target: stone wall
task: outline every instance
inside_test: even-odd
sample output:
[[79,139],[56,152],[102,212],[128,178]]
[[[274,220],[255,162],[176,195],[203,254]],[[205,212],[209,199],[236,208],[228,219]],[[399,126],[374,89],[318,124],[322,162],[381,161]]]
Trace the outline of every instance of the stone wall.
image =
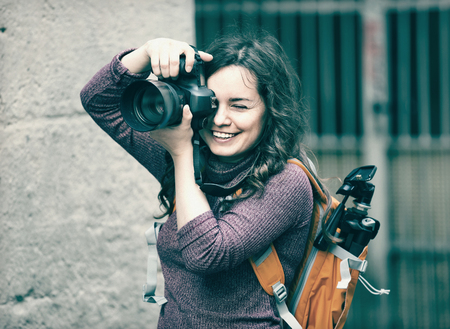
[[87,81],[118,52],[126,48],[139,46],[149,39],[162,36],[174,38],[194,43],[194,5],[192,0],[82,0],[74,1],[52,0],[0,0],[0,328],[156,328],[159,307],[141,302],[141,289],[146,273],[146,245],[144,233],[158,211],[157,195],[159,186],[153,177],[97,127],[84,111],[80,103],[79,92]]

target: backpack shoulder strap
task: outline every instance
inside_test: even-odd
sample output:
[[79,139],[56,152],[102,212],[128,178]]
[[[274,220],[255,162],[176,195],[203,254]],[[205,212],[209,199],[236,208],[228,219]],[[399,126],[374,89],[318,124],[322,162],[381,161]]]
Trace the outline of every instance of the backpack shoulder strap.
[[326,196],[323,192],[321,188],[315,179],[310,172],[299,159],[289,159],[288,162],[289,163],[295,164],[303,170],[307,176],[309,180],[314,191],[315,192],[320,196],[320,202],[325,204],[326,206],[327,200]]
[[162,296],[155,296],[156,289],[157,283],[157,271],[158,257],[156,248],[157,238],[160,230],[162,226],[162,223],[156,222],[145,232],[145,235],[147,240],[148,248],[147,275],[147,282],[143,286],[143,301],[150,303],[156,303],[161,306],[167,302],[166,298]]
[[254,256],[250,258],[250,262],[257,277],[263,289],[270,295],[274,296],[273,289],[273,285],[278,283],[285,284],[285,279],[284,272],[280,261],[274,246],[271,244],[263,253]]

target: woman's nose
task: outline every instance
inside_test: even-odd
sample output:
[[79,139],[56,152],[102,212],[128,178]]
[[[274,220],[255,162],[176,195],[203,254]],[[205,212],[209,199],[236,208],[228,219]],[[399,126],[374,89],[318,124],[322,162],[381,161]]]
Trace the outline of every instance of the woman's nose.
[[214,115],[213,121],[216,126],[226,126],[231,124],[231,120],[229,116],[228,110],[227,110],[226,106],[220,104],[217,110]]

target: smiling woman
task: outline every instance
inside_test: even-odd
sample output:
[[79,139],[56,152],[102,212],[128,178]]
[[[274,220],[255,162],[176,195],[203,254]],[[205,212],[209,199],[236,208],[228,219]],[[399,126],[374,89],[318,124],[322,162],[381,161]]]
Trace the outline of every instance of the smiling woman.
[[219,184],[227,188],[241,182],[241,194],[232,192],[226,198],[204,194],[195,181],[191,123],[192,115],[188,105],[184,106],[181,124],[147,132],[134,131],[124,120],[119,109],[120,97],[130,83],[147,78],[150,73],[166,78],[178,76],[180,55],[184,55],[187,71],[194,61],[194,51],[187,43],[168,39],[154,39],[139,48],[122,52],[96,74],[81,92],[82,105],[98,124],[144,166],[161,184],[159,198],[168,218],[158,236],[157,247],[165,282],[165,297],[168,301],[162,307],[158,324],[158,328],[281,328],[282,323],[274,297],[265,293],[247,259],[265,250],[272,242],[275,246],[284,270],[286,288],[292,284],[296,269],[302,258],[309,230],[313,201],[312,189],[305,173],[296,165],[287,163],[288,158],[298,158],[306,167],[310,166],[301,142],[306,126],[306,110],[301,101],[300,81],[276,39],[263,32],[246,34],[235,32],[214,41],[208,51],[198,53],[205,64],[207,87],[213,91],[217,100],[217,110],[205,118],[200,134],[203,141],[203,180],[208,183]]
[[218,102],[218,107],[217,111],[205,120],[204,129],[199,132],[213,154],[215,154],[222,162],[237,162],[243,159],[247,153],[254,149],[262,134],[265,123],[265,106],[256,88],[255,79],[251,77],[251,73],[245,68],[233,65],[221,69],[209,77],[207,84],[208,88],[214,91]]

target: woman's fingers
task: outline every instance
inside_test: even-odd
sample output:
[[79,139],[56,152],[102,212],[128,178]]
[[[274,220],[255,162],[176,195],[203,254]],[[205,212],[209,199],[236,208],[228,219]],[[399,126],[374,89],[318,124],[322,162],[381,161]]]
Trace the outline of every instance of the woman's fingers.
[[[191,72],[195,61],[195,51],[188,43],[164,38],[159,38],[157,39],[150,40],[144,45],[135,51],[126,55],[122,59],[122,63],[132,72],[137,73],[149,70],[151,68],[153,74],[159,77],[170,78],[168,77],[177,78],[179,74],[180,60],[180,55],[185,55],[185,69],[187,73]],[[212,60],[212,55],[199,50],[199,54],[203,61],[207,62]]]
[[188,105],[183,106],[182,120],[181,123],[178,125],[155,130],[149,132],[150,136],[157,141],[173,156],[180,155],[186,152],[191,152],[192,140],[193,132],[191,126],[191,121],[193,116]]
[[155,54],[155,56],[151,58],[151,61],[152,73],[158,77],[162,77],[162,74],[160,65],[159,56],[156,56]]
[[214,57],[210,54],[202,51],[198,51],[199,54],[203,61],[208,62],[212,60],[213,58]]
[[170,58],[170,54],[171,50],[166,47],[162,47],[160,51],[159,58],[161,75],[165,78],[169,78],[170,76],[170,65],[171,63]]
[[[170,39],[160,38],[148,42],[148,53],[151,60],[152,67],[152,71],[157,77],[172,78],[177,78],[180,73],[179,71],[180,65],[180,56],[184,54],[185,60],[185,69],[187,73],[191,72],[195,62],[195,51],[188,43]],[[212,60],[213,56],[200,50],[198,53],[203,61],[207,62]]]
[[170,77],[174,78],[178,77],[179,73],[180,55],[179,51],[177,49],[173,49],[170,54],[169,57],[169,66],[170,64],[168,75],[163,77]]
[[147,43],[147,52],[150,57],[153,75],[154,74],[159,77],[169,78],[170,77],[175,78],[179,76],[180,58],[181,54],[185,56],[185,67],[188,73],[191,71],[195,60],[195,52],[191,46],[187,43],[170,39],[160,38],[158,39],[152,40]]

